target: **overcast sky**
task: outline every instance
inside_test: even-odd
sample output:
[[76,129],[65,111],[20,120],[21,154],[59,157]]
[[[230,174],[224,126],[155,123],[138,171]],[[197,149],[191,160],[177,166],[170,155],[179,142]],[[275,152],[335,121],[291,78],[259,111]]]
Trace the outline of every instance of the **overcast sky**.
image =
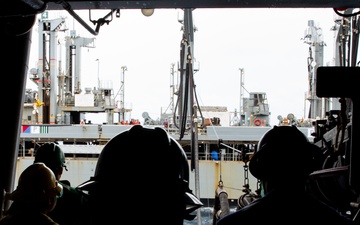
[[[277,115],[285,117],[288,113],[292,113],[298,118],[302,118],[309,112],[305,105],[305,94],[308,90],[308,82],[307,61],[309,45],[304,43],[302,39],[309,20],[314,20],[316,25],[322,28],[326,45],[324,55],[324,64],[331,62],[333,55],[333,34],[330,30],[334,23],[334,14],[332,9],[194,9],[193,14],[194,24],[196,28],[194,43],[194,56],[199,69],[194,75],[199,104],[203,106],[225,106],[230,111],[239,110],[240,100],[240,68],[244,68],[244,84],[245,88],[244,97],[249,97],[247,92],[266,92],[271,113],[270,124],[277,124]],[[120,18],[114,17],[110,23],[102,26],[98,35],[94,36],[75,21],[66,12],[62,12],[68,19],[68,28],[76,30],[81,37],[95,37],[96,48],[83,48],[82,55],[82,88],[89,87],[97,87],[97,78],[103,81],[112,82],[115,97],[120,87],[121,66],[126,66],[124,95],[126,107],[132,108],[131,117],[143,121],[142,113],[146,111],[153,120],[159,118],[161,112],[170,112],[168,108],[171,103],[170,77],[171,64],[177,64],[180,60],[180,43],[182,36],[181,25],[177,20],[182,17],[182,11],[178,9],[156,10],[151,17],[144,17],[139,10],[121,10]],[[37,44],[38,32],[35,24],[32,54],[30,60],[30,67],[34,67],[38,54]],[[95,27],[88,21],[89,15],[87,11],[77,11],[90,26]],[[105,116],[88,117],[95,123],[105,122]],[[92,19],[106,15],[108,11],[92,13]],[[121,100],[119,94],[115,100]],[[29,81],[29,87],[33,87]]]

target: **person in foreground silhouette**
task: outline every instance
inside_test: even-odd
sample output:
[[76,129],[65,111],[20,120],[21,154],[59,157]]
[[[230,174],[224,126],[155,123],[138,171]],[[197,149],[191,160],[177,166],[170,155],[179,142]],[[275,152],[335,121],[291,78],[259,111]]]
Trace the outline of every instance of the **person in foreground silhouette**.
[[295,126],[275,126],[264,134],[258,143],[258,147],[251,159],[249,163],[249,171],[253,176],[261,181],[262,197],[235,212],[229,214],[217,221],[217,225],[263,224],[299,224],[310,223],[315,224],[340,225],[355,224],[352,220],[340,214],[334,209],[324,204],[314,196],[307,189],[307,181],[310,174],[316,167],[317,158],[320,153],[320,149],[316,146],[310,143],[306,136]]
[[63,190],[62,197],[58,199],[55,208],[50,212],[48,214],[53,220],[62,225],[87,225],[88,221],[88,216],[86,213],[86,198],[82,192],[71,186],[70,182],[61,178],[65,168],[66,172],[67,170],[65,159],[65,155],[60,145],[53,142],[48,142],[43,144],[37,149],[35,154],[34,163],[42,162],[53,171],[58,182],[63,186]]
[[200,200],[193,194],[189,187],[189,165],[184,150],[174,138],[169,135],[164,129],[159,127],[153,128],[147,128],[140,125],[134,125],[131,128],[120,133],[111,139],[104,147],[98,159],[94,175],[90,180],[85,182],[77,187],[78,189],[88,193],[89,205],[90,210],[88,214],[91,218],[91,225],[113,224],[113,221],[119,221],[124,219],[128,219],[139,224],[148,224],[152,221],[166,220],[169,224],[176,225],[183,225],[184,219],[191,220],[195,218],[194,211],[203,206]]
[[12,192],[9,196],[12,201],[10,208],[6,211],[5,216],[1,218],[0,225],[19,225],[23,224],[40,225],[60,225],[51,219],[47,214],[53,210],[57,203],[57,198],[62,196],[61,195],[63,188],[57,181],[53,172],[43,163],[34,163],[25,169],[21,174],[18,181],[18,185],[15,191]]

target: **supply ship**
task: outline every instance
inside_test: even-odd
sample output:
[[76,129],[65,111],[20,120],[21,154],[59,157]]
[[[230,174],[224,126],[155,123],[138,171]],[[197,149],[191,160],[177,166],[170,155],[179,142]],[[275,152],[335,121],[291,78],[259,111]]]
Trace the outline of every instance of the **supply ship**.
[[[83,48],[95,48],[93,38],[85,38],[78,36],[74,30],[66,33],[71,35],[64,38],[65,43],[58,45],[59,33],[65,33],[66,18],[48,19],[43,15],[38,21],[39,43],[39,56],[38,67],[30,69],[30,80],[38,86],[36,90],[26,89],[25,100],[22,118],[19,155],[17,163],[17,175],[32,162],[37,147],[46,142],[50,141],[59,143],[66,154],[69,171],[62,176],[76,186],[87,180],[94,172],[98,156],[104,146],[111,138],[135,124],[135,119],[129,118],[128,114],[131,110],[124,107],[123,88],[120,92],[120,100],[116,101],[114,95],[111,82],[99,80],[96,88],[87,88],[83,91],[81,85],[81,52]],[[143,126],[160,126],[181,143],[187,154],[190,163],[194,169],[197,162],[199,167],[198,174],[192,173],[191,182],[193,186],[197,183],[201,200],[212,206],[215,197],[215,193],[220,183],[227,190],[230,201],[236,205],[238,199],[243,193],[243,185],[257,188],[257,181],[251,177],[247,170],[244,157],[248,158],[247,154],[253,151],[258,140],[270,127],[270,112],[266,92],[250,92],[247,97],[243,97],[241,102],[242,108],[239,112],[231,112],[224,106],[198,106],[197,131],[197,144],[192,140],[191,127],[191,121],[185,110],[187,102],[186,95],[174,95],[172,101],[181,103],[176,105],[178,110],[172,109],[172,113],[162,113],[159,120],[152,119],[147,112],[143,112]],[[106,113],[107,122],[100,124],[95,124],[85,119],[87,113]],[[59,51],[66,52],[65,67],[63,71],[60,62],[50,62],[46,59],[55,58]],[[307,126],[300,129],[311,139],[312,126]],[[181,71],[185,69],[172,67],[170,76],[179,75],[173,71]],[[183,87],[174,83],[171,87],[180,87],[172,93],[179,93]],[[189,13],[185,18],[184,24],[188,24],[192,17]],[[194,147],[196,147],[198,159],[193,158]],[[289,114],[290,123],[298,123]],[[118,116],[120,122],[114,122],[114,116]],[[242,88],[241,95],[245,96]],[[244,72],[240,70],[242,78]],[[199,181],[194,182],[197,176]],[[122,68],[123,73],[127,68]]]
[[[219,116],[222,106],[206,108],[198,106],[193,95],[193,72],[191,59],[193,46],[193,28],[191,12],[194,8],[221,7],[238,8],[259,7],[284,8],[323,7],[332,8],[339,15],[334,21],[335,42],[334,51],[336,56],[332,66],[324,66],[322,60],[324,44],[318,29],[311,20],[303,41],[309,45],[308,67],[309,93],[307,97],[311,104],[309,115],[310,120],[298,122],[291,113],[280,122],[297,125],[312,142],[324,150],[324,161],[322,169],[311,174],[318,189],[318,195],[328,205],[356,220],[358,215],[360,186],[358,142],[356,140],[358,123],[356,101],[356,78],[359,73],[357,56],[358,46],[358,20],[357,13],[352,13],[359,2],[346,0],[325,2],[316,0],[311,2],[303,1],[271,1],[235,2],[221,3],[217,1],[178,1],[176,6],[184,9],[184,19],[183,23],[184,39],[178,71],[182,82],[178,90],[178,109],[170,115],[162,115],[159,124],[152,120],[144,112],[144,126],[164,126],[165,118],[169,119],[166,128],[171,135],[181,143],[188,155],[192,170],[190,183],[196,194],[206,205],[215,199],[218,188],[224,188],[228,194],[230,202],[237,201],[251,189],[256,191],[258,183],[247,172],[248,157],[253,152],[260,137],[269,129],[268,122],[269,110],[264,93],[252,92],[247,100],[247,108],[241,110],[229,118],[238,118],[238,123],[225,123],[226,119]],[[60,31],[64,22],[63,18],[52,20],[43,19],[39,21],[39,40],[40,46],[38,68],[31,70],[32,80],[38,84],[37,92],[27,91],[29,98],[25,98],[25,80],[28,68],[28,60],[33,16],[48,10],[62,9],[61,4],[65,1],[30,4],[20,1],[7,1],[1,11],[0,16],[4,28],[1,35],[4,39],[4,52],[9,55],[1,62],[8,68],[12,68],[12,76],[8,76],[10,82],[19,84],[14,87],[13,94],[14,104],[9,104],[9,122],[13,124],[5,135],[6,142],[1,159],[1,189],[8,191],[13,189],[19,173],[28,165],[32,163],[34,154],[39,144],[50,141],[59,142],[65,152],[69,171],[63,175],[75,186],[93,175],[97,157],[106,143],[115,135],[131,126],[113,123],[113,114],[119,113],[119,118],[124,119],[126,111],[123,100],[115,104],[110,86],[99,84],[97,89],[87,89],[82,93],[80,83],[80,73],[76,72],[79,65],[75,66],[79,52],[79,47],[90,46],[92,39],[84,39],[70,33],[66,47],[67,55],[65,71],[57,66],[57,62],[51,61],[56,51],[56,38],[50,34]],[[72,9],[105,9],[106,7],[93,2],[68,0],[73,7],[63,7],[82,24],[86,24]],[[89,112],[105,112],[108,116],[108,123],[102,124],[82,123],[83,115]],[[135,2],[111,1],[114,8],[111,13],[124,8],[143,8]],[[144,5],[162,8],[174,8],[174,1],[144,1]],[[201,116],[201,110],[216,111],[215,115],[207,118]],[[86,27],[92,34],[97,34],[99,30]]]

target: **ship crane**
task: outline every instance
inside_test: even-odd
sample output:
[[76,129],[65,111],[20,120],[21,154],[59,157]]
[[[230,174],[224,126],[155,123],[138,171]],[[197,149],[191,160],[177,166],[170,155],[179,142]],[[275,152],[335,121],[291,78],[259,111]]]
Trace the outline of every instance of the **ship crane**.
[[59,31],[65,31],[67,28],[63,28],[65,24],[65,18],[59,18],[52,20],[47,19],[47,17],[43,17],[43,19],[39,21],[39,58],[37,75],[36,80],[38,87],[38,97],[39,101],[44,102],[42,110],[36,111],[36,115],[37,123],[41,124],[44,123],[55,124],[56,105],[50,103],[55,102],[57,97],[55,90],[57,89],[56,82],[56,77],[58,76],[57,63],[58,50],[57,45],[57,35]]
[[[183,9],[184,13],[184,20],[179,20],[179,22],[183,24],[182,31],[183,29],[183,36],[181,41],[180,62],[180,82],[178,100],[176,106],[178,106],[179,124],[178,126],[179,130],[179,139],[181,140],[184,136],[186,130],[189,131],[191,139],[191,170],[195,170],[195,195],[200,196],[199,166],[198,145],[198,118],[197,114],[200,109],[198,102],[195,106],[196,95],[195,91],[194,74],[195,70],[194,65],[195,60],[194,55],[194,32],[196,29],[193,23],[192,10],[194,9],[189,8]],[[198,224],[201,224],[201,215],[199,210],[197,216]],[[176,117],[174,112],[174,122],[176,122]]]
[[316,86],[315,88],[316,80],[316,72],[318,67],[323,66],[323,62],[324,48],[326,45],[323,39],[322,28],[315,26],[315,22],[312,20],[308,20],[308,27],[305,31],[304,38],[301,39],[304,40],[304,43],[309,45],[309,54],[307,62],[308,66],[308,86],[309,84],[308,92],[306,98],[310,103],[310,107],[309,111],[308,118],[312,119],[321,118],[325,118],[326,109],[329,109],[330,106],[329,99],[323,99],[316,96]]
[[[36,110],[28,105],[24,105],[23,119],[22,123],[27,124],[79,124],[83,118],[85,113],[96,112],[105,112],[107,116],[107,123],[113,124],[113,115],[115,107],[115,102],[112,87],[98,83],[97,89],[85,88],[85,94],[81,86],[81,49],[85,47],[88,48],[95,48],[95,38],[86,38],[76,35],[76,31],[71,30],[69,36],[64,37],[64,45],[60,36],[60,32],[64,32],[68,30],[65,25],[65,18],[48,19],[46,12],[38,22],[39,28],[39,56],[38,67],[30,70],[30,78],[37,86],[37,90],[33,93],[37,95],[37,100],[41,105],[38,104]],[[63,71],[61,57],[62,57],[61,50],[65,46],[65,68]]]

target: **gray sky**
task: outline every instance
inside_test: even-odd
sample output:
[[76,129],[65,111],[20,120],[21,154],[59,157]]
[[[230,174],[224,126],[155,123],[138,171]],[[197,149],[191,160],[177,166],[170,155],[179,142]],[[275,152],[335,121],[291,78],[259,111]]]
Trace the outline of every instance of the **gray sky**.
[[[240,100],[240,68],[244,69],[244,81],[245,89],[250,92],[266,92],[271,113],[270,124],[277,124],[277,116],[281,114],[284,118],[288,113],[292,113],[298,118],[304,117],[309,111],[305,106],[305,94],[308,90],[307,58],[309,46],[301,40],[307,27],[308,20],[314,20],[316,25],[322,28],[326,45],[324,55],[324,64],[331,62],[333,55],[333,33],[329,30],[334,24],[334,14],[332,9],[194,9],[193,14],[194,24],[196,28],[194,43],[194,56],[199,69],[194,75],[199,104],[205,106],[226,106],[229,111],[239,110]],[[152,119],[160,118],[160,113],[166,111],[171,102],[170,79],[170,70],[172,62],[176,65],[180,59],[180,43],[182,36],[181,25],[177,19],[182,17],[182,11],[177,9],[156,10],[151,17],[144,17],[139,10],[121,10],[121,18],[115,18],[107,25],[102,26],[99,33],[95,38],[96,48],[84,48],[82,52],[82,88],[89,87],[96,87],[98,74],[101,80],[111,82],[116,96],[120,87],[121,66],[126,66],[124,95],[126,107],[132,108],[131,117],[143,121],[142,113],[147,111]],[[65,12],[62,13],[69,18],[68,28],[76,30],[81,37],[94,37]],[[30,67],[36,64],[37,52],[37,47],[35,43],[30,60]],[[105,122],[105,115],[95,117],[86,117],[96,123]],[[93,19],[104,16],[108,11],[92,12]],[[77,11],[87,22],[89,16],[87,11]],[[37,42],[37,34],[35,30],[33,43]],[[248,97],[246,90],[243,97]],[[120,100],[118,95],[115,100]]]

